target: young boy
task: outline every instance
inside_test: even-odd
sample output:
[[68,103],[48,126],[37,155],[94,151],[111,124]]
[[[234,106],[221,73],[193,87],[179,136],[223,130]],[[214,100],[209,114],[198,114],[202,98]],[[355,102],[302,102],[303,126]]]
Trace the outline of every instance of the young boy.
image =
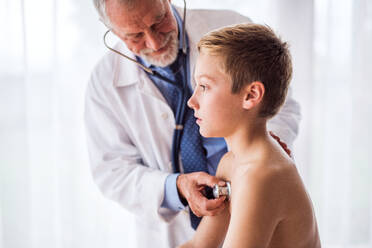
[[292,73],[291,58],[286,44],[281,41],[268,26],[254,24],[241,24],[211,32],[202,38],[198,44],[199,54],[194,75],[197,83],[194,93],[187,104],[194,109],[201,134],[206,137],[224,137],[228,145],[229,151],[222,159],[217,169],[217,177],[231,182],[231,195],[228,205],[221,214],[214,216],[204,216],[193,238],[181,247],[221,247],[243,247],[262,248],[266,247],[305,248],[320,247],[320,243],[317,225],[311,201],[306,191],[293,161],[270,135],[266,128],[266,122],[276,114],[285,100]]

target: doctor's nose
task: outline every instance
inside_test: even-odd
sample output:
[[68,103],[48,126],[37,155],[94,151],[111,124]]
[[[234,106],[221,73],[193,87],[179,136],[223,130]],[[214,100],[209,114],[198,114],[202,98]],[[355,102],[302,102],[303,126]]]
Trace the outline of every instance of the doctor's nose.
[[158,33],[153,31],[151,31],[147,33],[146,42],[145,40],[146,47],[151,49],[155,51],[156,51],[162,48],[163,42],[164,37]]

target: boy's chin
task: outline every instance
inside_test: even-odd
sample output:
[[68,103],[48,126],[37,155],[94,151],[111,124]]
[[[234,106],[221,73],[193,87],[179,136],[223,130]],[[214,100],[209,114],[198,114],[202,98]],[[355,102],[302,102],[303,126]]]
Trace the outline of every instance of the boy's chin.
[[203,136],[205,138],[215,138],[220,137],[222,136],[218,136],[216,133],[206,130],[200,129],[199,131],[202,137]]

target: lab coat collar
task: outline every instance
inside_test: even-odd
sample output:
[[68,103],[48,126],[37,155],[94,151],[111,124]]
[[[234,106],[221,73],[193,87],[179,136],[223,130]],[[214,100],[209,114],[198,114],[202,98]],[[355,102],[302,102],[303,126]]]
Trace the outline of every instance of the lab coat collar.
[[[120,55],[115,53],[113,56],[114,61],[113,65],[115,68],[114,70],[116,75],[115,76],[114,83],[116,87],[121,87],[130,85],[138,83],[140,80],[139,75],[144,74],[145,74],[141,68],[138,65],[131,61],[125,58]],[[135,59],[135,55],[127,48],[124,42],[120,41],[115,45],[114,49],[115,49],[133,59]]]

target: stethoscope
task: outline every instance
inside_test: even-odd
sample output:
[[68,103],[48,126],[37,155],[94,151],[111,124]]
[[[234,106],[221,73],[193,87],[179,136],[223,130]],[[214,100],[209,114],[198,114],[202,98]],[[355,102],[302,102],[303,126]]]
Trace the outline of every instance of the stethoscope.
[[[172,166],[175,173],[180,173],[179,158],[180,145],[184,124],[184,117],[187,104],[187,98],[184,91],[188,89],[188,81],[187,83],[188,73],[187,59],[188,49],[186,43],[185,22],[186,24],[186,0],[183,0],[184,4],[183,18],[182,31],[182,39],[183,43],[182,52],[182,60],[184,72],[184,79],[181,85],[163,76],[159,72],[155,71],[150,68],[145,66],[134,59],[114,49],[107,44],[106,39],[107,35],[111,31],[110,29],[106,31],[103,37],[103,41],[106,47],[113,52],[118,54],[136,64],[140,67],[147,73],[162,80],[175,86],[177,90],[180,97],[177,106],[175,119],[176,123],[173,135],[171,160],[172,158]],[[222,186],[215,185],[212,190],[212,194],[214,198],[218,198],[221,196],[226,195],[228,200],[231,193],[230,183],[226,182],[226,186]]]
[[177,90],[180,97],[177,106],[175,119],[176,123],[174,132],[173,136],[172,147],[172,166],[175,173],[180,173],[179,159],[180,143],[182,135],[184,124],[184,117],[187,104],[187,96],[184,91],[188,89],[188,81],[187,83],[188,76],[188,72],[187,59],[188,49],[186,43],[185,22],[186,24],[186,0],[183,0],[184,4],[183,18],[182,31],[182,39],[183,43],[182,50],[182,62],[184,71],[184,80],[182,81],[182,85],[178,84],[175,82],[148,67],[147,67],[140,63],[136,60],[114,49],[107,44],[106,40],[106,36],[110,33],[110,29],[106,31],[103,37],[103,41],[106,47],[110,50],[135,63],[143,69],[147,73],[162,80],[175,86]]

